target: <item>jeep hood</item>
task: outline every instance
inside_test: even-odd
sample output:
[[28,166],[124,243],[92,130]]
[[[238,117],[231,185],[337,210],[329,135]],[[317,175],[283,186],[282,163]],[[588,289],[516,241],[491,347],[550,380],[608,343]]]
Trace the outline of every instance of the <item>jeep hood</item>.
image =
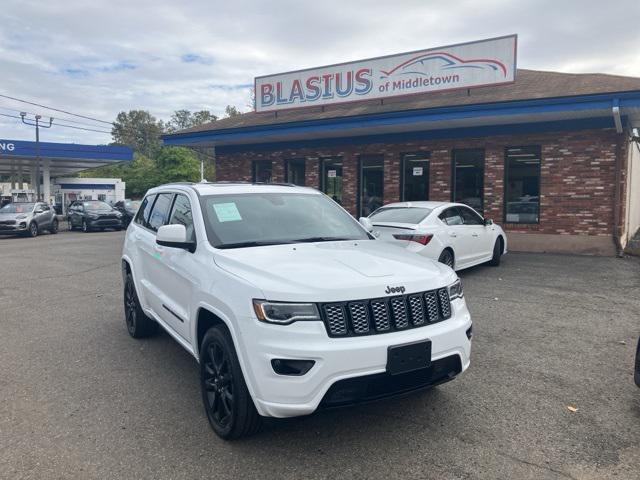
[[450,268],[398,247],[376,240],[307,243],[221,250],[215,256],[215,263],[224,270],[249,282],[261,290],[266,300],[329,302],[381,297],[387,296],[387,287],[405,287],[405,293],[434,289],[453,283],[457,277]]

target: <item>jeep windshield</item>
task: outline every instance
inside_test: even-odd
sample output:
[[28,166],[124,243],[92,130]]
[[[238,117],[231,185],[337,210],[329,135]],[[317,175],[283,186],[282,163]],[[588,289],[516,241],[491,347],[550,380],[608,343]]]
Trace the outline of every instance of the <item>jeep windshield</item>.
[[214,248],[238,248],[282,244],[347,240],[366,240],[370,238],[354,219],[334,202],[324,195],[318,194],[244,193],[246,194],[214,195],[200,197],[208,239]]

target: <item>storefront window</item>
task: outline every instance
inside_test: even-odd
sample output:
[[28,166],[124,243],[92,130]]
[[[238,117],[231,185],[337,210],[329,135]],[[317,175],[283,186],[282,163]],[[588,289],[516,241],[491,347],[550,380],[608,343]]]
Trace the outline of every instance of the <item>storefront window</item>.
[[360,197],[359,202],[360,212],[360,216],[367,216],[383,205],[384,167],[384,155],[362,155],[360,158],[360,175],[359,179]]
[[259,160],[253,162],[253,182],[258,183],[272,183],[272,162],[269,160]]
[[506,149],[505,162],[505,216],[504,221],[508,223],[539,223],[540,191],[540,146],[528,146],[526,147],[510,147]]
[[321,159],[321,190],[338,203],[342,205],[342,157],[325,157]]
[[401,160],[402,183],[401,192],[401,201],[426,201],[429,197],[429,162],[430,154],[427,152],[420,152],[416,153],[407,153],[402,155]]
[[285,161],[285,168],[286,182],[301,186],[305,186],[305,159],[294,159]]
[[454,162],[452,183],[453,187],[452,198],[454,202],[463,203],[473,208],[483,214],[484,165],[484,150],[479,149],[454,150],[453,155]]

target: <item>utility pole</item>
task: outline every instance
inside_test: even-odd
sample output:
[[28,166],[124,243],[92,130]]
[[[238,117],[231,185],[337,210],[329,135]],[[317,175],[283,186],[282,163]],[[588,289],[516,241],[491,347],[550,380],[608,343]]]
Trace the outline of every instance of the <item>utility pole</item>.
[[[36,137],[36,200],[41,202],[40,181],[40,154],[39,131],[40,128],[51,128],[53,121],[53,117],[49,117],[49,121],[48,125],[41,125],[40,121],[42,117],[38,114],[34,115],[34,120],[27,119],[27,112],[21,112],[20,116],[24,124],[35,127]],[[46,191],[50,190],[46,187]],[[48,202],[48,198],[44,200]]]

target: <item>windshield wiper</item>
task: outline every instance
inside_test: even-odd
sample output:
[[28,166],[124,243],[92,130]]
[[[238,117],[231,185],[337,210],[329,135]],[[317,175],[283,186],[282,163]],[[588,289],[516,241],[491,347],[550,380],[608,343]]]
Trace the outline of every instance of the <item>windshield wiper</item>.
[[341,237],[319,236],[317,237],[313,237],[297,239],[292,241],[294,243],[305,243],[322,242],[335,241],[339,241],[356,240],[352,238]]
[[222,244],[216,246],[216,248],[223,249],[244,248],[262,246],[278,245],[285,244],[289,244],[294,242],[287,241],[282,240],[278,241],[252,241],[232,243]]

